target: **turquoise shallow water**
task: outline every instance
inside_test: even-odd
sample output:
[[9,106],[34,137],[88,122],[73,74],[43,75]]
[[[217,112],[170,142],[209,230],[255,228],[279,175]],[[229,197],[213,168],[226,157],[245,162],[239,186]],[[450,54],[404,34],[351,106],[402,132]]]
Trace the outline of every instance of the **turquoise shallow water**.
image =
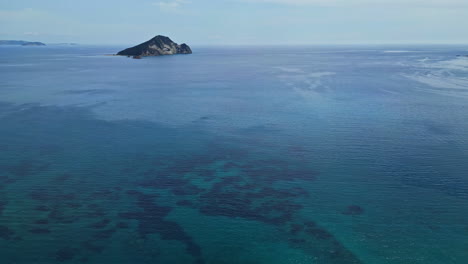
[[468,263],[468,257],[468,98],[468,58],[455,56],[468,53],[466,48],[453,46],[401,47],[195,47],[193,55],[148,58],[137,60],[102,55],[113,53],[123,47],[1,47],[0,55],[0,263],[269,263]]

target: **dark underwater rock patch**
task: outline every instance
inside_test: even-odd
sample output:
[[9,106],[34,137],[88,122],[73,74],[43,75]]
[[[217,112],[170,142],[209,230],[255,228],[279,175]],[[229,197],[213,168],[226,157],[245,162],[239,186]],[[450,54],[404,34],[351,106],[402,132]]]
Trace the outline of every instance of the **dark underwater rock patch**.
[[[190,172],[195,174],[198,179],[209,181],[217,180],[215,169],[206,169],[205,166],[210,166],[219,161],[223,161],[223,157],[230,156],[231,150],[214,145],[213,148],[214,152],[209,155],[198,155],[181,161],[175,165],[167,167],[161,171],[149,170],[145,175],[151,178],[141,183],[143,187],[169,190],[175,195],[192,197],[196,202],[189,200],[178,201],[176,205],[197,208],[203,214],[213,216],[222,216],[234,218],[243,218],[276,225],[284,224],[291,221],[296,213],[302,209],[302,205],[293,201],[297,198],[309,196],[307,191],[301,187],[287,188],[272,188],[273,184],[278,181],[311,181],[315,180],[317,173],[313,171],[290,166],[287,162],[280,160],[264,160],[250,161],[245,164],[237,162],[224,162],[223,170],[238,170],[242,175],[225,177],[218,181],[213,183],[210,189],[203,189],[191,183],[191,179],[187,177],[186,173]],[[245,155],[244,151],[233,151],[234,157]]]
[[54,182],[59,183],[63,183],[71,179],[72,177],[72,175],[67,173],[64,173],[54,178]]
[[197,195],[205,190],[191,183],[190,179],[182,178],[180,174],[175,173],[172,171],[161,174],[157,174],[151,171],[146,173],[146,175],[152,175],[151,178],[140,183],[140,185],[147,188],[164,189],[170,190],[174,194],[178,196]]
[[3,189],[4,188],[9,184],[17,182],[17,180],[4,175],[2,176],[0,176],[0,189]]
[[192,201],[188,200],[181,200],[176,203],[178,206],[193,207],[194,205],[194,203]]
[[320,263],[347,264],[358,264],[362,262],[350,251],[343,246],[332,234],[312,221],[306,221],[303,223],[294,223],[290,225],[288,241],[291,247],[301,249],[312,256],[316,256],[321,259]]
[[303,231],[304,230],[304,226],[299,224],[292,224],[290,228],[290,234],[295,235],[296,235]]
[[89,228],[97,229],[101,229],[106,227],[111,221],[110,219],[104,219],[100,221],[92,224],[88,225]]
[[425,129],[430,132],[436,135],[450,135],[452,131],[451,132],[451,127],[446,126],[448,125],[443,125],[433,121],[429,120],[423,120],[422,123]]
[[67,207],[75,209],[83,207],[82,206],[82,204],[74,202],[69,202],[71,203],[67,203],[65,204]]
[[48,190],[43,190],[37,190],[33,191],[30,193],[30,197],[31,199],[43,202],[49,201],[49,200],[53,199],[51,194],[50,194]]
[[185,185],[172,188],[172,193],[178,196],[191,195],[196,195],[201,193],[205,190],[200,188],[199,187],[192,184],[187,184]]
[[199,168],[203,168],[203,167],[211,165],[220,160],[220,157],[216,155],[210,154],[206,154],[202,155],[194,155],[183,157],[177,162],[172,166],[168,167],[168,172],[173,172],[177,174],[181,174],[178,172],[182,172],[184,173],[194,171]]
[[211,189],[210,192],[218,192],[225,188],[231,187],[234,188],[238,188],[239,186],[243,186],[244,181],[241,177],[237,177],[232,176],[228,177],[225,177],[221,179],[222,180],[213,184]]
[[76,194],[70,193],[66,194],[60,194],[56,196],[59,200],[67,200],[65,201],[75,200],[77,198]]
[[130,227],[128,223],[122,222],[120,222],[116,224],[116,227],[120,229],[126,229]]
[[214,216],[222,216],[234,218],[243,218],[276,225],[280,225],[292,220],[294,214],[302,209],[302,205],[295,203],[293,198],[309,195],[303,188],[277,189],[270,187],[261,187],[266,185],[258,182],[257,184],[256,179],[248,178],[238,177],[230,176],[222,179],[218,182],[214,183],[208,191],[200,195],[197,205],[199,205],[199,211],[204,214]]
[[69,201],[74,200],[78,197],[74,194],[72,193],[68,193],[62,194],[64,193],[59,193],[53,189],[43,188],[35,188],[34,190],[30,192],[30,197],[34,200],[36,200],[42,202],[48,202],[53,201],[51,202],[64,201]]
[[88,204],[87,208],[88,210],[85,215],[86,217],[95,218],[101,218],[105,216],[106,214],[105,210],[98,205],[96,204]]
[[239,130],[240,133],[244,135],[251,135],[249,134],[258,135],[256,134],[262,135],[281,132],[281,130],[278,126],[277,124],[269,123],[265,124],[255,125],[252,126],[240,129]]
[[116,228],[111,228],[111,229],[99,231],[99,232],[94,233],[93,238],[98,239],[107,239],[111,237],[117,230]]
[[4,200],[0,200],[0,216],[2,215],[3,211],[8,203],[8,202]]
[[52,232],[48,229],[44,228],[33,228],[35,229],[30,229],[29,232],[33,234],[48,234]]
[[201,213],[213,216],[223,216],[233,218],[243,218],[271,224],[280,224],[288,222],[292,219],[292,214],[302,206],[286,201],[272,201],[266,202],[258,206],[252,206],[252,200],[241,196],[237,193],[233,192],[217,192],[213,193],[209,193],[205,194],[200,197],[202,206],[199,209]]
[[6,226],[0,226],[0,238],[6,240],[11,240],[15,234],[15,232],[10,229]]
[[97,245],[91,241],[86,241],[82,243],[83,248],[93,253],[97,254],[102,253],[102,251],[106,248],[103,246]]
[[40,206],[36,206],[35,209],[36,211],[47,212],[51,210],[48,206],[42,205],[38,205]]
[[316,226],[317,227],[310,227],[306,228],[304,232],[307,234],[312,236],[317,239],[321,240],[325,240],[333,238],[333,235],[331,234],[326,230],[320,227]]
[[361,207],[357,205],[351,205],[347,207],[346,210],[343,211],[342,214],[347,215],[354,215],[352,216],[358,215],[362,215],[364,213],[364,209]]
[[[277,161],[261,161],[258,167],[253,164],[245,165],[241,167],[242,171],[248,176],[253,179],[257,182],[262,182],[266,184],[270,184],[274,182],[281,181],[315,181],[319,173],[318,172],[304,169],[294,168],[289,168],[288,164]],[[274,163],[269,165],[269,162]]]
[[292,152],[301,153],[307,152],[307,149],[306,148],[302,146],[292,145],[292,146],[287,147],[288,151]]
[[72,260],[78,254],[78,250],[74,248],[68,247],[64,247],[66,248],[59,249],[55,254],[56,260],[60,262],[63,262]]
[[119,200],[120,198],[119,194],[117,191],[113,190],[105,189],[107,190],[101,190],[93,192],[90,196],[91,199],[101,199],[114,200]]
[[295,187],[290,189],[277,189],[269,187],[265,187],[265,188],[260,189],[260,191],[247,193],[246,196],[250,198],[260,198],[273,197],[279,199],[285,199],[301,197],[306,197],[310,194],[304,189],[299,187]]
[[64,224],[70,224],[75,222],[79,220],[79,215],[75,214],[68,214],[60,208],[58,207],[54,207],[53,210],[50,211],[48,215],[48,219],[50,222]]
[[55,155],[62,151],[63,150],[60,146],[53,144],[47,144],[39,147],[39,153],[42,155]]
[[[290,243],[300,247],[307,247],[309,242],[325,241],[330,244],[335,239],[328,231],[314,224],[294,224],[294,218],[303,207],[298,200],[309,196],[309,192],[300,186],[291,184],[315,181],[318,173],[312,170],[305,168],[300,164],[292,164],[286,161],[277,159],[261,160],[242,162],[247,154],[243,151],[233,152],[226,148],[213,145],[213,151],[209,151],[209,155],[199,155],[182,158],[180,162],[162,169],[148,170],[145,174],[146,179],[140,185],[145,188],[162,189],[169,191],[184,198],[176,202],[176,205],[198,209],[200,213],[210,216],[222,216],[232,218],[241,218],[273,225],[281,229],[285,229],[292,235]],[[121,214],[122,218],[138,220],[138,227],[139,233],[143,238],[146,234],[157,233],[165,239],[173,239],[181,241],[186,241],[187,249],[192,255],[201,254],[197,248],[192,246],[192,240],[177,224],[163,219],[172,209],[168,207],[157,205],[153,203],[154,198],[149,198],[136,191],[131,194],[137,197],[138,203],[143,212],[132,212]],[[230,174],[236,173],[236,176],[230,176],[218,178],[213,164],[222,165],[221,169]],[[192,179],[201,180],[212,184],[207,189],[201,188],[192,183]]]
[[145,237],[147,234],[158,233],[162,227],[157,225],[161,223],[163,218],[167,216],[172,209],[166,206],[159,206],[153,203],[154,196],[141,193],[135,191],[130,194],[136,196],[137,202],[137,206],[144,210],[139,212],[130,212],[118,214],[123,218],[137,220],[139,223],[138,229],[139,229],[140,236]]
[[50,165],[50,164],[34,161],[36,160],[23,160],[18,163],[18,164],[10,166],[6,168],[6,171],[15,176],[19,178],[23,178],[31,175],[40,173],[48,169]]
[[307,221],[302,224],[295,223],[291,224],[290,229],[290,234],[293,235],[297,235],[301,233],[303,233],[311,236],[319,240],[324,240],[334,238],[332,237],[334,236],[324,229],[318,226],[315,222],[311,221]]
[[177,187],[183,186],[190,183],[190,180],[181,178],[177,178],[177,176],[171,176],[166,175],[162,176],[154,176],[154,178],[150,180],[143,181],[140,185],[144,187],[149,187],[159,189],[171,189]]
[[91,203],[87,205],[87,208],[91,210],[99,209],[101,207],[97,204],[95,203]]
[[5,175],[1,175],[3,176],[0,176],[0,189],[4,188],[7,185],[15,182],[18,180],[9,177]]
[[165,206],[158,205],[154,202],[155,196],[153,195],[149,195],[136,191],[131,192],[126,192],[135,197],[137,205],[143,211],[135,212],[121,213],[120,217],[127,219],[138,220],[138,231],[141,237],[145,238],[148,234],[159,234],[163,240],[176,240],[185,244],[187,252],[193,256],[197,261],[197,263],[204,263],[201,253],[201,249],[178,223],[163,219],[168,215],[172,208]]
[[295,244],[306,244],[307,242],[307,240],[302,238],[291,238],[287,240],[294,245]]
[[223,168],[224,170],[228,171],[230,170],[239,168],[239,165],[236,163],[229,161],[231,162],[228,162],[224,163]]
[[49,223],[48,219],[40,219],[34,222],[34,223],[38,225],[45,225],[49,224]]
[[213,169],[196,168],[194,171],[197,175],[199,177],[205,181],[206,182],[212,181],[216,179],[216,171],[212,170]]

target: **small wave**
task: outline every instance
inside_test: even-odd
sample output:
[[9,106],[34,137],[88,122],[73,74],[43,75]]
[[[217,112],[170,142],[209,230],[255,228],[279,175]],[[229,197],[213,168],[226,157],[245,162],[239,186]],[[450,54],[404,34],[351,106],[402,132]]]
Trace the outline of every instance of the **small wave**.
[[415,65],[418,69],[418,71],[412,74],[401,74],[405,77],[409,79],[431,87],[432,92],[442,93],[444,90],[446,94],[456,94],[460,95],[468,90],[468,78],[466,74],[468,71],[468,58],[460,57],[459,58],[437,61],[427,59],[421,60]]
[[312,97],[317,94],[321,94],[326,93],[329,87],[323,83],[323,78],[337,74],[334,72],[306,72],[305,70],[299,69],[292,71],[292,68],[288,68],[284,73],[278,76],[282,81],[285,85],[293,89],[297,93],[304,97]]
[[468,71],[468,58],[464,57],[460,57],[455,59],[443,61],[438,62],[431,65],[429,65],[429,67],[438,68],[449,70]]
[[278,66],[279,67],[274,67],[274,68],[279,70],[283,72],[292,73],[303,73],[303,70],[302,69],[290,67]]
[[333,72],[313,72],[315,73],[310,73],[308,76],[315,78],[321,78],[321,77],[334,75],[337,73]]
[[468,78],[457,77],[449,76],[445,76],[436,74],[432,74],[420,75],[417,74],[413,75],[402,75],[409,79],[428,85],[435,88],[456,89],[465,90],[463,89],[468,89]]

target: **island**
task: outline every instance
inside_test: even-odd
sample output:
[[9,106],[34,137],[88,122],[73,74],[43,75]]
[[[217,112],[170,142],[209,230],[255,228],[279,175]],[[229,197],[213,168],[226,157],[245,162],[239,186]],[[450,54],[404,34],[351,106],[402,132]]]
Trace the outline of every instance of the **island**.
[[46,46],[44,43],[40,42],[27,42],[23,44],[21,45],[23,46]]
[[80,44],[74,43],[50,43],[47,45],[52,46],[77,46]]
[[0,45],[12,45],[29,46],[45,46],[47,45],[41,42],[33,42],[18,40],[0,40]]
[[172,55],[177,54],[192,54],[192,49],[186,44],[178,44],[172,41],[169,37],[158,35],[150,40],[138,45],[121,51],[116,54],[122,56],[131,56],[136,59],[139,59],[143,57],[152,56]]

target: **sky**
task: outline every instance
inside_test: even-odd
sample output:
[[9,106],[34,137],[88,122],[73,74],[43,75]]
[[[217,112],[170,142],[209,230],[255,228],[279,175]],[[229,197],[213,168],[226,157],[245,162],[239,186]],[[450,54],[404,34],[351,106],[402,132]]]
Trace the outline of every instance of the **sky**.
[[296,45],[319,44],[468,44],[468,0],[133,0],[0,0],[0,39],[40,41],[47,43],[73,42],[83,44],[103,44],[110,45],[137,44],[158,35],[170,36],[174,41],[197,45]]

